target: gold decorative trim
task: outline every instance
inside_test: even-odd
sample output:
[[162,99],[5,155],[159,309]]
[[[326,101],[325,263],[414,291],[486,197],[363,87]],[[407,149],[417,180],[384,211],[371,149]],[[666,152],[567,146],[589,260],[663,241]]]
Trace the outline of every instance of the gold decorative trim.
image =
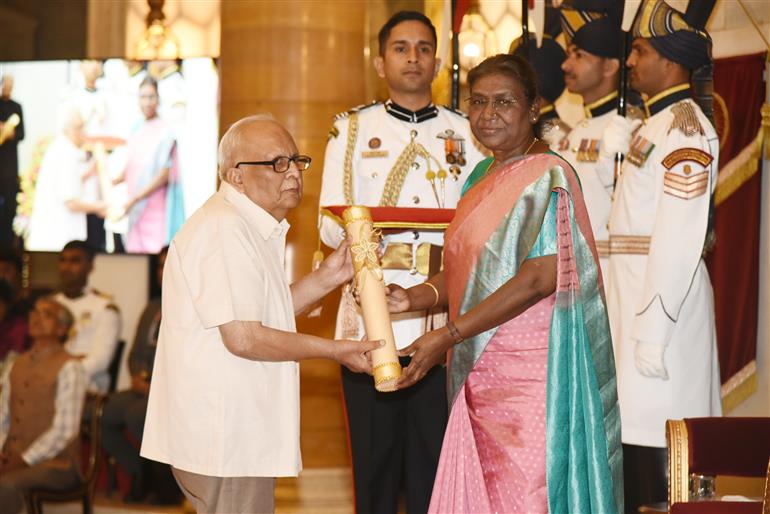
[[704,130],[699,120],[695,109],[691,103],[683,101],[674,105],[672,111],[674,118],[668,132],[669,133],[675,129],[680,130],[685,136],[690,137],[696,134],[704,135]]
[[595,241],[597,252],[599,257],[608,257],[610,254],[610,244],[609,240],[597,240]]
[[645,255],[649,253],[650,242],[651,238],[648,236],[611,235],[610,235],[609,244],[609,254],[626,254]]
[[381,267],[384,269],[392,269],[409,270],[427,276],[429,273],[430,265],[431,243],[420,243],[416,248],[410,243],[389,243],[383,253],[381,260]]
[[689,177],[684,177],[678,174],[670,172],[665,172],[664,177],[663,192],[678,198],[689,200],[702,195],[708,190],[709,180],[709,172],[706,171]]
[[[387,229],[400,229],[409,230],[413,229],[432,230],[445,230],[450,224],[443,222],[439,223],[419,222],[404,222],[400,221],[396,222],[375,222],[372,223],[374,228]],[[345,226],[343,219],[331,212],[329,209],[321,208],[319,211],[321,215],[327,217],[343,227]]]
[[668,447],[669,459],[669,489],[668,493],[669,509],[674,503],[685,502],[689,501],[689,458],[688,435],[687,427],[684,420],[666,420],[666,435]]
[[610,101],[614,100],[618,95],[618,91],[614,91],[610,93],[589,104],[584,105],[584,114],[587,119],[593,117],[591,111],[596,108],[601,106]]
[[351,205],[354,203],[353,198],[353,176],[352,163],[358,132],[358,114],[354,112],[349,115],[347,142],[343,166],[343,186],[346,204]]
[[662,91],[645,101],[644,102],[644,108],[648,118],[651,115],[649,110],[649,106],[650,106],[664,97],[674,93],[688,89],[690,89],[690,83],[684,83],[679,85],[671,87]]
[[765,487],[763,501],[763,505],[762,514],[770,514],[770,459],[768,462],[768,467],[766,475]]
[[719,173],[714,195],[714,202],[717,207],[742,186],[747,181],[756,174],[759,168],[759,160],[761,155],[762,143],[764,136],[763,128],[760,128],[754,140],[750,143],[736,156],[725,165],[722,168]]
[[673,166],[681,162],[688,161],[693,161],[705,167],[713,161],[713,156],[702,150],[697,148],[681,148],[672,152],[665,157],[662,162],[665,168],[670,170]]
[[727,414],[754,393],[757,389],[756,360],[752,360],[725,382],[721,387],[721,393],[723,413]]

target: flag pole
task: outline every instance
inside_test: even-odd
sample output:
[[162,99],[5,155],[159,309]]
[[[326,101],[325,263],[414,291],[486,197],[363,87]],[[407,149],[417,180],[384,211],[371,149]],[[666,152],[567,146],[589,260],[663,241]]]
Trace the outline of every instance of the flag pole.
[[457,110],[459,107],[459,88],[460,76],[459,53],[459,30],[455,25],[455,20],[457,13],[457,0],[451,0],[452,39],[452,56],[451,79],[451,105],[452,109]]

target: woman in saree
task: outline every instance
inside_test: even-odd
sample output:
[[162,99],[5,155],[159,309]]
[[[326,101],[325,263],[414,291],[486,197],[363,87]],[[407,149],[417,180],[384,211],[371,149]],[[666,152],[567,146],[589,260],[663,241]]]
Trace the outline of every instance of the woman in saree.
[[184,217],[179,177],[176,141],[170,125],[158,117],[159,98],[157,81],[148,76],[141,82],[139,92],[140,108],[145,119],[139,128],[131,137],[128,144],[128,158],[124,174],[121,180],[125,180],[129,198],[125,208],[129,221],[125,242],[125,247],[128,252],[157,254],[170,240],[183,221]]
[[469,118],[474,135],[493,155],[479,164],[468,179],[454,219],[445,234],[444,271],[407,290],[389,285],[389,308],[394,313],[448,305],[450,321],[445,327],[428,332],[400,352],[413,358],[400,379],[399,388],[413,385],[450,350],[448,388],[451,410],[430,505],[430,512],[453,513],[622,513],[622,451],[613,354],[597,252],[577,176],[571,166],[535,137],[533,128],[538,114],[536,79],[528,62],[509,54],[491,57],[469,72]]

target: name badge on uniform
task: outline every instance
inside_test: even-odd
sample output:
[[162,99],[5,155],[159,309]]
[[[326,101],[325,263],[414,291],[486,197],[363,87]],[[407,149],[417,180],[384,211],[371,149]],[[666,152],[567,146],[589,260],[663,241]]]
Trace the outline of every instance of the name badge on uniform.
[[458,135],[451,129],[448,129],[438,134],[436,137],[444,140],[445,146],[445,158],[447,163],[451,165],[456,164],[463,167],[467,162],[465,157],[464,138]]
[[600,140],[592,139],[581,139],[576,156],[577,161],[582,162],[597,162],[599,158],[599,154]]
[[388,156],[388,150],[370,150],[368,151],[361,151],[361,158],[384,158]]
[[653,143],[638,135],[637,135],[632,139],[626,159],[631,163],[638,167],[643,167],[647,159],[652,152],[655,146]]

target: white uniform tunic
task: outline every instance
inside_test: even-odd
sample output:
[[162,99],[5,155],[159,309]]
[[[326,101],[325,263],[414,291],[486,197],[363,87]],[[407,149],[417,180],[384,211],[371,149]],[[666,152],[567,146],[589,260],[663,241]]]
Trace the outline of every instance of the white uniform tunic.
[[[665,447],[665,420],[689,417],[721,415],[720,389],[712,288],[706,268],[701,256],[706,235],[710,196],[715,186],[718,162],[718,140],[714,129],[700,109],[688,96],[687,88],[678,87],[654,98],[647,106],[652,115],[634,136],[617,184],[610,219],[610,273],[608,303],[616,360],[623,443],[652,447]],[[637,340],[665,346],[664,362],[669,379],[643,377],[637,370],[634,361],[634,348]]]
[[[352,203],[358,205],[379,206],[388,175],[399,156],[410,142],[412,130],[416,132],[415,141],[421,144],[438,163],[431,161],[431,170],[437,172],[438,165],[449,173],[442,190],[440,179],[434,180],[436,192],[426,177],[427,165],[425,159],[418,157],[406,177],[396,207],[454,208],[459,200],[462,186],[476,164],[484,158],[471,134],[467,118],[447,108],[430,106],[411,115],[390,102],[384,104],[378,103],[357,110],[358,130],[352,157]],[[344,162],[348,141],[349,115],[341,115],[335,123],[327,145],[319,206],[347,205],[344,183]],[[399,349],[407,346],[424,333],[425,317],[421,312],[392,316],[396,345]],[[384,236],[385,249],[389,243],[408,243],[415,249],[422,243],[443,246],[443,231],[411,231]],[[426,281],[426,275],[406,270],[387,270],[383,271],[385,283],[395,283],[407,288]],[[320,231],[322,242],[335,249],[343,239],[343,228],[330,217],[322,216]],[[450,164],[447,160],[447,137],[454,138],[454,149],[462,144],[465,164],[458,163]],[[337,337],[356,337],[342,332],[342,311],[337,321]],[[363,322],[358,315],[358,334],[363,336]]]
[[614,177],[615,163],[613,157],[601,154],[601,149],[603,132],[616,111],[617,101],[617,93],[613,93],[584,108],[586,117],[577,124],[555,150],[574,167],[579,177],[595,240],[605,287],[609,276],[609,235],[607,226],[609,218]]
[[84,290],[82,295],[76,298],[69,298],[60,292],[55,295],[55,299],[70,310],[74,318],[73,333],[65,344],[65,349],[72,355],[84,357],[81,363],[89,379],[89,391],[103,393],[107,393],[110,385],[109,367],[115,352],[119,339],[122,325],[120,312],[114,304],[112,296],[95,290],[89,287]]

